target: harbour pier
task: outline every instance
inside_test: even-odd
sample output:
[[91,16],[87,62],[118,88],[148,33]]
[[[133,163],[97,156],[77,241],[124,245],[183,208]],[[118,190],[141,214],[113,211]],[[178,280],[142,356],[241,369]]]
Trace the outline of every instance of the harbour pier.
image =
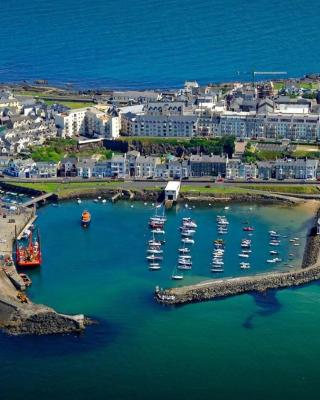
[[34,207],[16,206],[14,210],[10,210],[2,204],[0,204],[0,328],[6,332],[12,334],[43,334],[81,332],[87,324],[91,322],[82,315],[70,316],[58,313],[53,309],[43,305],[32,303],[26,295],[20,292],[26,289],[24,282],[17,271],[12,258],[13,248],[16,237],[21,235],[28,226],[29,228],[36,217]]
[[271,289],[276,289],[293,287],[309,283],[320,279],[320,235],[316,233],[320,214],[320,210],[317,211],[314,223],[308,235],[304,252],[304,255],[301,267],[284,272],[272,272],[248,276],[231,278],[213,279],[201,282],[197,284],[165,289],[156,287],[155,294],[156,301],[163,304],[183,304],[210,300],[232,296],[245,293],[256,292],[264,292]]

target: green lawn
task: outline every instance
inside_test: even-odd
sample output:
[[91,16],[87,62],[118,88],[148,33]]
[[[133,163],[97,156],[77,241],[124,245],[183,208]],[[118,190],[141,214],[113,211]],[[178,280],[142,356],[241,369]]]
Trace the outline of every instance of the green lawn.
[[44,100],[44,102],[48,105],[56,104],[60,104],[70,108],[73,109],[83,108],[95,106],[93,102],[86,102],[68,101],[60,101]]
[[81,182],[59,183],[52,182],[36,183],[29,182],[27,183],[15,183],[16,186],[24,187],[46,192],[51,192],[63,197],[73,194],[77,195],[77,194],[94,192],[99,189],[114,189],[121,188],[122,182],[118,181],[111,182]]
[[251,192],[249,187],[248,189],[236,186],[216,186],[210,187],[200,186],[188,185],[185,185],[181,186],[181,192],[183,193],[212,194],[227,194],[247,193]]
[[248,185],[242,186],[240,187],[245,188],[263,191],[274,193],[295,194],[320,194],[319,186],[315,185],[273,185],[269,184],[271,185]]

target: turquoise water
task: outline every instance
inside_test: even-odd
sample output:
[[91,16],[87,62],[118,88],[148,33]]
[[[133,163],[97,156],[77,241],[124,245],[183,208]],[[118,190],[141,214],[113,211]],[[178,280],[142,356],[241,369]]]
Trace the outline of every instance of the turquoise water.
[[[89,327],[81,336],[15,337],[0,336],[1,373],[0,378],[1,398],[6,399],[73,399],[158,399],[169,398],[184,399],[225,398],[254,399],[316,397],[318,379],[317,366],[320,353],[318,327],[320,322],[319,305],[319,285],[315,284],[293,290],[270,292],[266,295],[249,295],[173,308],[161,306],[155,303],[152,296],[155,285],[168,286],[179,243],[178,227],[183,216],[191,215],[198,223],[196,243],[193,247],[193,270],[184,282],[191,282],[208,278],[211,243],[216,236],[215,218],[217,214],[226,214],[230,222],[229,233],[227,237],[225,274],[234,276],[240,274],[237,255],[242,233],[242,220],[249,220],[256,228],[253,238],[252,273],[272,269],[262,261],[266,258],[266,232],[272,228],[300,238],[305,234],[310,218],[306,212],[280,207],[248,205],[232,205],[227,212],[221,207],[171,210],[168,214],[164,263],[161,271],[149,272],[145,260],[146,241],[149,237],[147,222],[153,212],[151,207],[135,202],[133,208],[126,202],[102,205],[88,201],[79,206],[73,202],[54,207],[40,208],[38,222],[41,232],[44,263],[41,268],[30,273],[33,283],[28,293],[34,301],[49,304],[61,312],[74,313],[82,312],[98,320],[100,324]],[[92,223],[89,229],[82,229],[79,220],[83,207],[92,212]],[[288,253],[289,242],[282,244],[282,255]]]
[[154,0],[143,1],[139,0],[96,0],[92,2],[85,0],[33,0],[7,0],[1,3],[0,57],[0,81],[29,80],[43,78],[56,83],[75,82],[84,87],[171,87],[181,85],[185,79],[197,79],[201,82],[244,79],[252,79],[248,72],[273,70],[288,71],[289,77],[320,70],[318,52],[320,35],[319,30],[320,17],[317,0],[271,0],[267,1],[207,0],[198,1]]

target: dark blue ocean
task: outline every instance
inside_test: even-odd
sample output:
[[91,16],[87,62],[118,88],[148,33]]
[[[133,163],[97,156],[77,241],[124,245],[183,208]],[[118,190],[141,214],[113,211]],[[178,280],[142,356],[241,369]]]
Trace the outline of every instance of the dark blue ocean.
[[39,79],[48,79],[50,83],[61,83],[72,82],[84,87],[139,88],[180,86],[186,78],[206,82],[243,79],[250,79],[249,72],[255,70],[283,70],[288,72],[288,76],[296,76],[309,72],[320,71],[320,63],[318,55],[320,34],[319,28],[320,22],[319,3],[315,0],[273,0],[265,1],[243,0],[203,0],[199,1],[155,0],[97,0],[93,1],[81,0],[6,0],[1,3],[0,55],[0,81],[15,81]]

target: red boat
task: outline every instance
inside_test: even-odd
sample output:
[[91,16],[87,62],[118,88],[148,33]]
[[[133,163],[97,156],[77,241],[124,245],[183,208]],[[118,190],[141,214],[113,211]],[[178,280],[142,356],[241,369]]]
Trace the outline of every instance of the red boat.
[[248,227],[244,227],[243,230],[244,231],[254,231],[254,228],[249,226]]
[[35,267],[40,266],[42,262],[42,258],[39,233],[38,233],[36,241],[33,241],[33,236],[31,231],[28,244],[24,246],[17,244],[16,251],[16,260],[17,266],[26,268],[31,267]]

